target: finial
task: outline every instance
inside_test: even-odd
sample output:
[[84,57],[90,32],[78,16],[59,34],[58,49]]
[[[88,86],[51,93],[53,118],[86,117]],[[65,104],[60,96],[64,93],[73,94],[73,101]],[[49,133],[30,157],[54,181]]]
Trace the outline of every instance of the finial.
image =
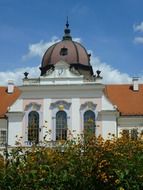
[[67,15],[67,20],[66,25],[67,29],[69,26],[68,17]]
[[70,33],[69,25],[68,16],[67,17],[66,26],[64,30],[64,33],[63,40],[72,40],[72,36],[71,38]]
[[28,77],[29,73],[27,72],[25,72],[24,75],[25,76],[24,79],[28,79]]
[[96,71],[97,75],[97,78],[102,78],[100,75],[101,71],[99,70]]

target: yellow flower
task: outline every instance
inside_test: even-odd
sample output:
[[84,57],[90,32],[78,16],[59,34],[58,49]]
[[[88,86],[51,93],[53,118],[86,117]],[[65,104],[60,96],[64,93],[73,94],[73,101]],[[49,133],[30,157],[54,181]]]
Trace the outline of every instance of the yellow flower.
[[120,182],[119,178],[118,180],[117,178],[115,181],[115,184],[119,184]]
[[119,190],[126,190],[122,187],[121,186]]

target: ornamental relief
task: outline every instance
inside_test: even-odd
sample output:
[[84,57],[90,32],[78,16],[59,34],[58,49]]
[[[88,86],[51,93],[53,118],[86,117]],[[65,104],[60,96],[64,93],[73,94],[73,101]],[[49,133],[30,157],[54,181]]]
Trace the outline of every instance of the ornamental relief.
[[85,104],[81,104],[80,109],[81,110],[85,110],[87,108],[88,109],[95,110],[97,105],[98,104],[94,104],[93,102],[88,101],[88,102],[83,103]]
[[31,102],[31,103],[25,106],[25,111],[31,110],[36,111],[40,110],[41,106],[41,104],[37,104],[36,102]]
[[70,109],[71,103],[69,103],[63,100],[58,100],[60,101],[57,101],[53,103],[51,103],[50,108],[51,109],[59,108],[57,109],[61,110],[67,109],[68,111],[69,107]]

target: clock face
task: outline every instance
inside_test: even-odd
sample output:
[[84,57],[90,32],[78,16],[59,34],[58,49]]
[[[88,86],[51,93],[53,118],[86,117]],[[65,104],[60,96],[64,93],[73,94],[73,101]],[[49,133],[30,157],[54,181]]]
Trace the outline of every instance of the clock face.
[[58,74],[59,76],[63,74],[64,73],[64,69],[63,68],[59,68],[61,69],[58,69]]

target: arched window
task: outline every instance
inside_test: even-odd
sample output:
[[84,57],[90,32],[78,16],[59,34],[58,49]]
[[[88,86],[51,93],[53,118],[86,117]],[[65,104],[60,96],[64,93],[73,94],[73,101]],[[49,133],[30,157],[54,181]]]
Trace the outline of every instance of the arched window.
[[39,116],[38,112],[34,111],[31,111],[28,116],[28,141],[36,143],[36,144],[39,143]]
[[67,115],[65,111],[58,111],[56,115],[56,140],[66,140],[67,138]]
[[95,133],[95,113],[93,111],[89,110],[85,112],[84,115],[84,128],[85,132],[88,132]]

